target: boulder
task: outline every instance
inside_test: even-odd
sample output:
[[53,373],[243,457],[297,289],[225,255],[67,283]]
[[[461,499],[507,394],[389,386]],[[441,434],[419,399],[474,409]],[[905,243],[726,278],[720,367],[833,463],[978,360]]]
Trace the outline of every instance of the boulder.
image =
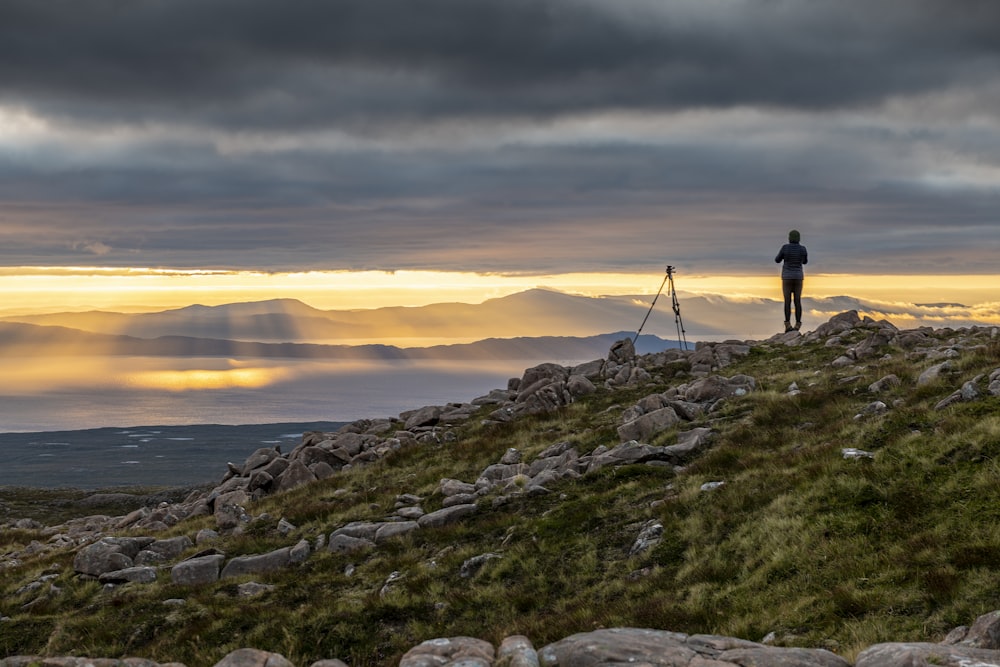
[[818,337],[825,337],[845,332],[861,325],[861,320],[856,310],[848,310],[833,317],[825,323],[816,328],[814,333]]
[[407,431],[422,427],[434,426],[439,422],[442,412],[441,407],[435,406],[426,406],[412,413],[406,418],[404,427]]
[[154,538],[120,538],[106,537],[81,549],[74,558],[73,566],[75,571],[80,574],[97,577],[104,573],[131,568],[134,564],[133,560],[144,547],[154,543]]
[[608,354],[608,361],[615,364],[625,365],[634,362],[636,358],[636,351],[632,339],[627,338],[619,340],[612,344]]
[[228,654],[213,666],[216,667],[294,667],[293,663],[288,660],[279,654],[251,648],[243,648],[234,651]]
[[666,407],[643,415],[621,426],[617,430],[620,441],[625,442],[633,440],[647,441],[657,434],[674,426],[680,422],[679,417],[672,407]]
[[591,456],[587,471],[592,472],[606,466],[615,466],[646,463],[656,461],[668,463],[672,462],[672,457],[665,447],[658,447],[631,441]]
[[475,513],[477,508],[476,504],[460,504],[435,511],[424,515],[417,519],[417,523],[420,528],[430,528],[443,526],[460,520]]
[[710,635],[689,635],[669,631],[628,628],[611,628],[573,635],[548,645],[538,651],[540,667],[573,667],[579,665],[635,664],[664,667],[688,667],[692,665],[703,665],[715,667],[849,667],[849,663],[833,653],[820,649],[777,648],[744,640]]
[[171,578],[172,582],[179,585],[192,586],[206,585],[218,581],[221,566],[225,558],[223,554],[212,554],[184,560],[171,568]]
[[420,525],[415,521],[401,521],[397,522],[389,522],[381,524],[375,535],[375,540],[376,544],[408,533],[418,529]]
[[917,384],[918,386],[930,383],[939,377],[953,371],[953,364],[949,361],[945,361],[943,362],[929,367],[920,374],[917,380]]
[[1000,651],[972,647],[968,646],[912,642],[914,643],[885,643],[872,646],[859,653],[855,661],[855,667],[915,667],[924,666],[951,667],[1000,667]]
[[169,560],[180,557],[183,552],[194,545],[193,541],[187,536],[179,536],[177,537],[157,540],[145,547],[145,550],[153,552],[158,554]]
[[448,478],[440,480],[438,491],[446,497],[461,494],[475,494],[476,490],[475,485],[457,480]]
[[890,374],[881,378],[869,385],[868,390],[871,393],[882,393],[901,384],[900,378],[894,374]]
[[699,454],[710,445],[715,436],[715,432],[711,428],[703,427],[699,427],[678,434],[678,440],[676,444],[665,447],[665,452],[675,459],[679,462],[687,461],[693,458]]
[[105,572],[99,576],[100,583],[126,583],[130,582],[139,583],[154,583],[157,578],[157,569],[153,567],[143,566],[127,568],[111,572]]
[[274,448],[259,448],[252,453],[246,460],[242,468],[242,474],[245,476],[255,469],[265,466],[280,455]]
[[538,655],[531,641],[523,635],[516,635],[504,638],[497,653],[496,667],[539,667]]
[[1000,611],[993,611],[977,618],[960,643],[974,648],[995,649],[1000,649]]
[[346,535],[352,537],[374,541],[376,533],[382,524],[380,523],[364,521],[352,522],[342,527],[337,529],[331,533],[331,540],[334,536],[341,535]]
[[285,491],[307,483],[315,482],[318,478],[300,461],[296,460],[291,462],[285,472],[281,474],[278,480],[278,490]]
[[454,637],[428,640],[412,648],[404,654],[399,663],[399,667],[435,667],[447,665],[460,665],[464,667],[492,667],[495,656],[495,651],[492,644],[483,640],[469,637]]
[[358,537],[354,537],[344,534],[332,534],[328,542],[327,549],[333,553],[349,553],[363,549],[375,547],[375,541]]
[[595,393],[597,389],[593,382],[584,375],[571,375],[566,382],[566,388],[573,397],[580,397]]
[[753,390],[753,379],[746,376],[740,376],[732,378],[727,378],[717,375],[711,375],[697,380],[688,385],[684,392],[683,399],[690,402],[701,403],[713,402],[727,397],[744,395]]
[[259,574],[279,570],[289,566],[291,562],[290,547],[284,547],[267,553],[236,557],[227,562],[221,573],[220,578],[226,578],[251,574]]

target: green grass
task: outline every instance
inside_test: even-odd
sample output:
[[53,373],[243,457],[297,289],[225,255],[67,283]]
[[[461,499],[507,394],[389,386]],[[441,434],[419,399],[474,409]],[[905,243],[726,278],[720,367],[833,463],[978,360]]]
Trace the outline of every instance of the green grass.
[[[0,569],[0,655],[143,656],[158,661],[211,664],[235,648],[250,646],[283,654],[298,665],[336,656],[353,666],[396,664],[404,652],[424,639],[467,634],[497,643],[510,634],[526,634],[538,647],[574,633],[602,627],[632,626],[758,639],[773,631],[782,645],[830,648],[849,658],[868,645],[884,641],[932,641],[1000,606],[996,577],[1000,568],[1000,399],[989,397],[937,411],[933,407],[966,381],[1000,366],[1000,347],[989,343],[955,360],[956,374],[918,387],[915,378],[930,364],[895,348],[843,370],[828,365],[843,352],[818,343],[795,348],[762,345],[722,373],[754,375],[759,391],[727,402],[695,422],[719,432],[712,449],[679,471],[650,465],[608,469],[551,485],[549,494],[494,505],[487,495],[473,517],[453,526],[418,531],[350,557],[322,552],[286,571],[254,578],[276,588],[252,602],[239,598],[233,579],[195,590],[173,586],[166,571],[152,586],[127,585],[110,591],[73,575],[71,552],[49,554]],[[641,398],[693,379],[672,369],[666,381],[640,389],[602,390],[554,414],[485,426],[478,417],[457,429],[455,442],[406,447],[375,463],[261,501],[250,512],[271,517],[216,545],[230,556],[261,552],[325,534],[351,521],[380,520],[391,512],[398,493],[420,494],[427,512],[442,506],[436,490],[442,477],[472,481],[513,446],[528,460],[555,443],[569,442],[582,453],[614,444],[621,411]],[[3,490],[0,500],[19,514],[62,521],[74,514],[73,492]],[[16,529],[0,535],[0,552],[11,553],[49,538],[42,530]],[[642,525],[653,518],[665,527],[659,545],[634,557],[628,553]],[[485,553],[499,554],[467,578],[459,575],[464,562]],[[877,397],[866,391],[869,384],[891,373],[902,381]],[[170,534],[192,534],[212,521],[202,517],[171,528]],[[876,398],[892,406],[885,414],[856,417]],[[45,574],[59,575],[39,591],[16,592]],[[846,446],[871,451],[875,459],[843,459]],[[298,527],[286,538],[274,527],[282,516]],[[671,444],[676,431],[655,437],[653,444]],[[715,480],[725,484],[708,492],[700,487]],[[182,606],[163,604],[171,598],[184,598]],[[39,598],[52,585],[60,592]],[[793,381],[802,393],[786,393]]]

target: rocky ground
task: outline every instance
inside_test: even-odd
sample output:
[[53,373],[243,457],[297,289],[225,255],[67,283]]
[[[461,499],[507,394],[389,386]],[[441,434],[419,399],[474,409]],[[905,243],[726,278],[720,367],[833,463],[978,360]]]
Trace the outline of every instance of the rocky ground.
[[[72,550],[75,573],[110,586],[151,584],[166,569],[177,586],[195,586],[291,567],[321,549],[340,552],[375,548],[408,532],[433,529],[470,518],[487,495],[495,505],[512,496],[546,494],[554,482],[579,477],[608,466],[646,465],[683,466],[712,445],[712,428],[683,428],[675,445],[645,445],[656,433],[694,420],[728,398],[755,391],[756,379],[745,375],[726,376],[721,373],[733,360],[749,354],[755,342],[700,343],[693,352],[674,350],[638,357],[627,339],[614,345],[605,359],[570,368],[548,363],[530,369],[507,386],[467,403],[429,406],[400,415],[399,420],[360,420],[334,433],[308,432],[291,452],[262,447],[241,464],[230,463],[221,482],[212,489],[194,491],[180,502],[164,502],[119,516],[96,515],[45,528],[27,519],[10,523],[10,527],[43,529],[49,540],[3,556],[8,566],[42,554]],[[489,407],[489,420],[504,422],[560,408],[602,387],[644,386],[653,368],[660,372],[674,364],[683,365],[694,379],[663,392],[653,393],[622,409],[618,444],[581,453],[567,443],[556,444],[527,462],[514,448],[472,480],[442,479],[437,493],[444,497],[441,510],[424,512],[421,497],[401,488],[393,515],[383,522],[352,522],[266,553],[229,557],[215,546],[221,536],[238,533],[255,520],[252,504],[263,497],[324,479],[351,467],[366,465],[397,449],[422,442],[448,440],[450,428]],[[497,646],[471,637],[439,638],[413,647],[400,662],[401,667],[460,666],[571,667],[621,663],[695,667],[847,667],[850,663],[827,650],[782,647],[730,637],[685,634],[656,629],[610,628],[574,635],[536,649],[526,636],[510,636]],[[888,344],[934,363],[921,376],[918,384],[950,372],[956,349],[978,346],[997,337],[996,329],[971,329],[956,333],[945,345],[927,329],[902,331],[887,322],[862,319],[853,311],[836,316],[810,333],[789,332],[770,339],[766,344],[794,346],[817,341],[843,352],[832,365],[846,367],[881,353]],[[891,643],[874,645],[858,654],[854,667],[939,665],[1000,667],[1000,612],[993,611],[954,631],[941,643]],[[150,660],[15,656],[0,659],[0,667],[111,665],[156,666]],[[970,381],[937,404],[937,408],[1000,393],[999,369]],[[227,655],[216,667],[280,667],[291,664],[283,656],[247,647]],[[213,516],[215,527],[190,536],[158,538],[157,533],[197,516]],[[899,379],[887,375],[867,388],[873,399],[864,411],[874,413],[891,409],[877,397]],[[656,544],[663,528],[650,521],[635,538],[635,554]],[[59,593],[42,578],[24,584],[38,590],[40,600]],[[861,343],[845,344],[846,333],[864,331]],[[314,662],[312,667],[344,665],[333,659]],[[845,449],[844,457],[865,457],[867,452]],[[290,534],[296,527],[278,522],[278,530]],[[251,581],[240,587],[261,587]],[[469,561],[470,570],[483,564]]]

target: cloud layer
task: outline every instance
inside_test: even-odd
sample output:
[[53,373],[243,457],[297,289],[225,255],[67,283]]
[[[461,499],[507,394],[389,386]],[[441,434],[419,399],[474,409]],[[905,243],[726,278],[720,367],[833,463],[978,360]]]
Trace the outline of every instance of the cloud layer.
[[802,4],[780,0],[359,0],[271,2],[256,0],[6,1],[0,11],[0,263],[259,268],[432,268],[498,271],[622,270],[675,264],[686,270],[766,273],[788,227],[801,228],[816,272],[993,272],[1000,241],[997,213],[1000,196],[1000,5],[989,0],[824,0]]

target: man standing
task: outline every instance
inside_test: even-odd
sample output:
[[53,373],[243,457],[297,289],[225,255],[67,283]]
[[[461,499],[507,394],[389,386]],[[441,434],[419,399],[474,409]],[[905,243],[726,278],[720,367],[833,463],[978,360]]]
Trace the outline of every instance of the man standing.
[[[781,273],[784,302],[784,322],[785,332],[793,330],[799,330],[801,326],[802,310],[801,299],[804,277],[803,265],[807,264],[808,260],[807,250],[800,242],[800,232],[793,229],[788,233],[788,243],[784,244],[775,259],[776,263],[784,262]],[[794,327],[790,324],[791,302],[793,295],[795,308],[795,323]]]

